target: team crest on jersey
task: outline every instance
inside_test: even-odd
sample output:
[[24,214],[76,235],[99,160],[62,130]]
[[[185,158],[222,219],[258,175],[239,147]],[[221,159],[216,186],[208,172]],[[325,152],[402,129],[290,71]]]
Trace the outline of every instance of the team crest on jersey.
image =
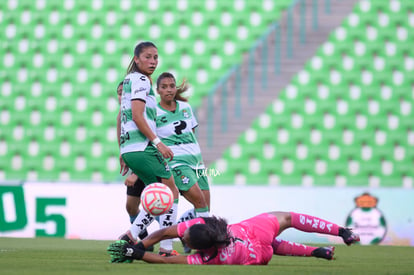
[[181,176],[181,180],[183,184],[188,184],[190,180],[189,178],[185,176]]
[[186,111],[188,110],[183,109],[185,110],[182,110],[183,117],[188,118],[189,116],[188,112]]

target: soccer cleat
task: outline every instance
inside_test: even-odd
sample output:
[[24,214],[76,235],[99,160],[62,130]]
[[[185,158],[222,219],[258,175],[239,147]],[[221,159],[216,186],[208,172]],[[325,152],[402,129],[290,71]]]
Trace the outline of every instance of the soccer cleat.
[[339,234],[337,235],[341,236],[345,244],[349,246],[352,244],[360,241],[360,238],[358,234],[354,233],[351,229],[347,228],[340,228],[339,230]]
[[174,250],[170,252],[161,252],[160,250],[159,255],[165,257],[176,256],[181,255],[175,250]]
[[175,250],[173,250],[170,255],[171,256],[176,256],[181,255]]
[[329,247],[321,247],[314,249],[311,253],[312,256],[319,258],[328,259],[326,260],[331,260],[333,259],[335,247],[331,246],[327,246]]
[[138,237],[142,240],[148,236],[148,232],[147,229],[143,229],[138,235]]
[[127,232],[122,235],[117,239],[122,240],[123,240],[127,242],[132,245],[136,244],[137,242],[138,241],[134,238],[133,237],[129,229]]

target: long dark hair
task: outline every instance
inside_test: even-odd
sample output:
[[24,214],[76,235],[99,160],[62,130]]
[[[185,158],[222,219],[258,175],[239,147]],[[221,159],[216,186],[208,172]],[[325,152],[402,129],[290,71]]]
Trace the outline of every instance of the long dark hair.
[[[195,224],[189,228],[189,236],[191,245],[194,249],[201,250],[213,248],[215,249],[214,252],[205,262],[207,262],[216,257],[218,253],[218,249],[228,246],[231,242],[232,238],[231,238],[227,229],[227,221],[224,219],[213,216],[214,217],[207,217],[203,218],[206,224]],[[203,262],[205,257],[201,251]]]
[[[142,42],[136,45],[135,49],[134,50],[134,56],[140,57],[139,56],[143,50],[149,47],[153,47],[157,49],[157,48],[154,43],[148,41],[146,42]],[[134,72],[140,72],[140,71],[137,65],[134,60],[134,57],[133,57],[127,69],[127,74]]]
[[[177,86],[177,91],[175,97],[173,99],[187,102],[188,100],[188,98],[184,97],[182,94],[188,90],[189,86],[185,78],[179,86]],[[170,78],[174,79],[174,82],[176,82],[176,80],[173,74],[169,72],[163,72],[157,79],[157,87],[159,87],[161,82],[164,78]]]

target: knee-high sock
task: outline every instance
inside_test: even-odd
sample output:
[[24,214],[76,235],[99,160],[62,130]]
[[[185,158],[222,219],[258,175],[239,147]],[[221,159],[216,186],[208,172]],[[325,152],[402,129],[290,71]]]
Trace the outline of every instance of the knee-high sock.
[[312,232],[333,235],[338,237],[338,231],[340,227],[336,224],[310,215],[302,214],[291,212],[291,223],[292,227],[305,232]]
[[312,256],[311,254],[313,250],[317,248],[317,247],[308,246],[303,244],[287,241],[275,238],[273,242],[272,241],[273,253],[274,255],[291,256]]
[[130,231],[132,235],[136,240],[143,229],[144,230],[154,221],[154,217],[148,213],[143,210],[141,210],[138,215],[137,217],[132,224],[130,228]]
[[198,217],[209,217],[210,215],[208,207],[204,207],[206,208],[195,208],[194,210],[197,218]]
[[180,217],[177,222],[179,223],[193,219],[196,217],[194,210],[194,208],[190,209],[183,213]]
[[192,208],[183,213],[177,222],[179,223],[193,219],[197,217],[209,217],[210,215],[208,209],[209,208],[200,208],[198,209]]
[[[159,216],[160,218],[160,229],[165,228],[171,226],[177,222],[178,199],[176,199],[171,209],[165,214]],[[160,243],[160,248],[164,251],[172,251],[173,249],[173,240],[171,239],[165,239],[167,240],[162,240]]]

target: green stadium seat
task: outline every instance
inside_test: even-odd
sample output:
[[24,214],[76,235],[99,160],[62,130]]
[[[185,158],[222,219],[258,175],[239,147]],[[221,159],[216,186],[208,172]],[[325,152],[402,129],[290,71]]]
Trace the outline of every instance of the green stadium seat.
[[359,174],[357,175],[348,175],[344,178],[346,178],[346,186],[351,187],[367,187],[369,182],[368,181],[368,175],[365,175]]
[[[235,63],[240,62],[242,55],[264,31],[267,25],[277,19],[293,1],[244,1],[244,7],[237,1],[215,1],[214,8],[210,2],[196,1],[159,3],[151,2],[127,3],[71,1],[63,3],[19,1],[14,11],[4,12],[0,25],[5,31],[0,36],[6,41],[0,59],[5,69],[0,75],[12,85],[10,94],[3,88],[0,104],[1,124],[12,130],[16,146],[10,147],[13,154],[18,153],[17,146],[30,144],[33,138],[42,149],[45,144],[61,145],[64,138],[74,150],[63,157],[58,153],[53,155],[60,173],[47,176],[48,171],[41,168],[30,167],[18,172],[40,180],[57,178],[71,180],[76,172],[73,168],[75,159],[83,150],[87,165],[96,160],[97,164],[76,175],[78,180],[97,178],[110,180],[118,176],[107,167],[107,161],[117,155],[115,128],[116,111],[108,95],[114,96],[115,87],[127,67],[119,57],[121,53],[126,57],[132,54],[131,38],[157,37],[162,59],[160,70],[171,70],[188,77],[194,89],[193,106],[198,106],[210,88],[207,84],[214,83]],[[380,179],[380,186],[402,185],[403,173],[407,178],[411,175],[407,165],[396,165],[393,173],[383,178],[371,169],[349,177],[347,170],[348,162],[345,155],[356,155],[363,144],[371,147],[374,153],[377,147],[384,146],[378,152],[394,154],[396,141],[405,149],[407,159],[412,159],[411,146],[407,133],[412,127],[410,120],[412,109],[410,64],[401,66],[404,56],[411,56],[410,38],[412,24],[407,13],[410,2],[400,1],[400,10],[396,10],[392,3],[378,1],[358,2],[351,15],[318,52],[318,57],[313,64],[309,63],[302,74],[293,82],[294,88],[282,91],[280,98],[266,113],[271,119],[264,117],[251,127],[260,133],[253,144],[239,139],[241,161],[233,161],[221,182],[232,185],[238,179],[239,183],[295,185],[337,184],[343,176],[347,185],[368,186],[370,174]],[[189,26],[189,36],[175,45],[175,49],[168,52],[166,39],[174,40],[181,24]],[[306,161],[294,158],[299,141],[309,149]],[[319,158],[319,162],[328,160],[328,173],[317,174],[313,163]],[[194,61],[189,68],[176,68],[177,60],[186,54]],[[329,147],[333,140],[341,153],[338,159],[329,160]],[[30,89],[31,97],[22,108],[20,102],[28,93],[16,84],[25,81]],[[211,22],[217,25],[219,35],[206,40],[206,33]],[[387,138],[386,144],[375,144],[375,131],[384,131]],[[289,173],[283,173],[283,158],[292,160],[294,169]],[[342,141],[344,128],[353,133],[354,139],[348,145]],[[90,95],[93,81],[101,83],[101,95]],[[366,38],[367,25],[377,30],[377,38]],[[102,29],[102,34],[92,41],[88,38],[95,33],[98,25],[109,26]],[[104,148],[101,158],[90,148],[98,144]],[[350,91],[351,84],[360,89],[359,97],[354,98]],[[321,140],[313,140],[307,132],[321,132]],[[391,96],[381,98],[387,92],[378,83],[389,86],[392,91]],[[369,161],[360,156],[360,167],[370,167]],[[91,121],[94,116],[102,116],[102,122],[95,126]],[[210,58],[213,54],[220,62],[212,67]],[[32,14],[30,22],[21,16],[24,11]],[[356,113],[363,120],[366,116],[366,124],[357,124]],[[78,72],[87,72],[88,79],[78,78]],[[389,121],[399,119],[397,124],[393,124],[383,117],[393,114]],[[139,29],[128,29],[128,22],[133,22]],[[3,118],[7,111],[14,114],[9,120]],[[374,54],[384,60],[385,67],[375,58]],[[372,73],[372,83],[363,77]],[[59,14],[59,20],[53,20],[52,13]],[[405,160],[389,159],[402,164]],[[84,142],[89,148],[77,146]],[[32,87],[35,81],[42,86]],[[251,172],[242,175],[241,169]],[[99,65],[99,54],[103,61]],[[204,49],[198,46],[204,42]],[[379,9],[384,15],[378,16]],[[39,32],[43,26],[45,33]],[[73,35],[68,32],[73,27]],[[395,67],[400,74],[393,72]],[[352,38],[358,38],[358,44]],[[71,92],[68,83],[72,84]]]
[[279,178],[280,185],[285,186],[300,186],[302,182],[302,175],[296,174],[286,174],[280,173],[282,174],[277,174],[278,180]]
[[264,186],[269,185],[269,176],[263,173],[260,173],[256,174],[247,174],[246,177],[245,181],[250,185],[257,186]]
[[223,172],[225,173],[220,173],[220,175],[213,177],[208,181],[212,184],[229,185],[234,185],[235,183],[235,175],[231,173],[229,173]]
[[335,177],[336,175],[334,171],[329,170],[329,161],[324,162],[320,160],[316,160],[314,172],[309,174],[313,177],[313,186],[334,186],[335,184]]
[[[413,155],[406,149],[408,139],[401,139],[407,132],[412,105],[404,95],[411,92],[410,78],[401,69],[397,71],[409,50],[405,45],[403,36],[397,35],[393,26],[400,24],[396,17],[391,19],[391,24],[378,25],[377,10],[363,3],[356,6],[358,17],[355,16],[345,23],[346,29],[338,30],[337,35],[330,38],[332,45],[324,44],[326,51],[320,50],[316,59],[306,64],[305,69],[308,73],[312,89],[303,85],[308,83],[303,73],[291,81],[299,91],[292,93],[284,90],[280,95],[274,113],[270,105],[265,113],[275,117],[265,119],[261,124],[259,119],[252,124],[252,128],[263,130],[258,139],[258,144],[263,144],[274,138],[276,155],[280,156],[279,147],[283,146],[281,156],[292,161],[292,171],[288,173],[282,169],[277,176],[277,182],[286,185],[292,184],[319,185],[390,187],[402,186],[402,179],[407,177],[408,165],[398,166]],[[303,117],[301,129],[293,128],[291,122],[283,125],[289,137],[286,141],[292,146],[290,150],[282,143],[277,145],[277,136],[270,130],[282,114],[282,121],[291,121],[292,116]],[[312,138],[302,139],[302,131],[310,131],[311,128],[322,133],[318,145],[312,144]],[[374,27],[382,34],[374,40],[366,37],[365,24]],[[308,154],[303,162],[299,159],[295,159],[298,144],[308,147]],[[345,56],[354,63],[352,67],[336,67],[337,60],[341,60]],[[337,70],[340,77],[338,82],[332,82],[333,70]],[[326,85],[326,93],[312,94],[312,91],[321,91],[321,83]],[[392,169],[388,167],[384,174],[384,161],[400,168]],[[347,41],[348,34],[360,41],[358,45],[351,40]],[[261,160],[261,165],[272,166],[272,161]],[[299,111],[292,108],[293,104],[306,107]],[[359,34],[355,29],[356,22],[362,23]],[[380,59],[372,59],[371,55],[382,58],[385,66],[381,66]],[[327,72],[331,75],[330,83],[325,80]],[[319,175],[315,163],[320,163]],[[404,56],[399,52],[400,46],[404,52]],[[381,142],[381,135],[385,135],[384,142]],[[384,39],[392,42],[384,45]],[[337,152],[333,151],[333,146],[337,146]],[[297,97],[297,93],[307,96]],[[264,169],[264,174],[268,173],[269,169]],[[248,172],[245,177],[250,177]],[[314,167],[308,163],[314,163]]]

